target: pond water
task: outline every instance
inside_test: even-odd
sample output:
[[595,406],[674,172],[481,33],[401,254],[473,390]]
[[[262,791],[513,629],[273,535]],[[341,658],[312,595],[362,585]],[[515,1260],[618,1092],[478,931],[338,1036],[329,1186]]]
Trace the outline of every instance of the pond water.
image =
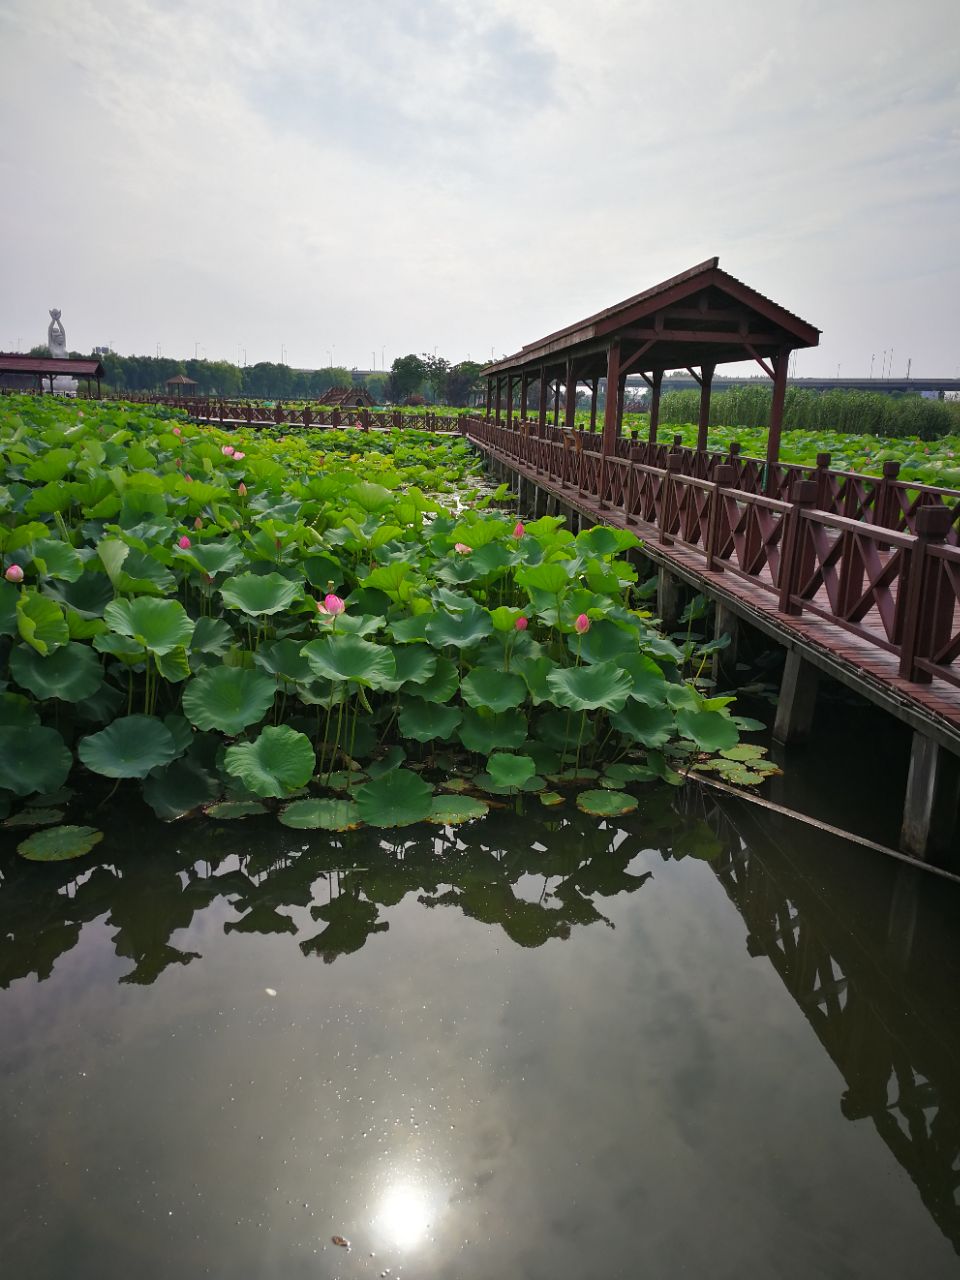
[[391,835],[295,833],[270,822],[153,824],[139,808],[120,816],[92,857],[60,866],[27,865],[7,848],[0,856],[0,1245],[4,1275],[33,1278],[352,1277],[849,1277],[956,1276],[960,1243],[960,888],[738,805],[651,788],[636,815],[605,825],[576,813],[504,812],[453,833],[422,826]]

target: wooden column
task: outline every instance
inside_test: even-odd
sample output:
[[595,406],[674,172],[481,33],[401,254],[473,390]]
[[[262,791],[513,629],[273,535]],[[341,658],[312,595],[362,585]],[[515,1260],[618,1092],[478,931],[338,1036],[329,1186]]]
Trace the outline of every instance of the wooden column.
[[495,421],[499,426],[501,422],[502,397],[501,396],[501,379],[499,373],[496,377],[495,406]]
[[712,380],[715,368],[714,363],[701,363],[701,383],[700,408],[698,425],[697,450],[705,453],[707,445]]
[[508,429],[512,429],[513,423],[513,390],[514,380],[512,375],[508,374],[506,378],[506,424]]
[[489,376],[486,380],[486,392],[485,413],[485,417],[489,419],[491,415],[492,403],[492,380]]
[[774,379],[767,447],[765,487],[768,492],[773,488],[773,479],[772,470],[778,463],[789,359],[789,351],[773,357]]
[[659,423],[661,390],[664,370],[659,369],[653,371],[652,378],[651,398],[650,421],[648,437],[650,444],[656,444]]
[[590,429],[591,433],[595,432],[596,427],[597,407],[599,381],[599,377],[595,376],[590,380],[591,390]]
[[521,377],[520,420],[526,420],[528,413],[528,394],[529,376],[527,371],[523,371]]
[[608,351],[604,421],[602,443],[602,455],[615,455],[620,416],[620,363],[621,351],[619,339],[613,339]]
[[775,719],[773,734],[774,741],[786,744],[802,741],[809,737],[813,722],[818,686],[818,671],[811,663],[804,659],[798,650],[792,649],[787,652]]
[[547,415],[547,375],[545,366],[540,369],[539,384],[538,413],[538,423],[541,433],[545,430]]
[[565,413],[564,424],[567,429],[573,430],[575,426],[576,396],[576,379],[574,361],[568,358],[566,369],[565,384]]
[[554,396],[553,423],[554,427],[559,427],[560,382],[559,375],[554,382]]
[[900,844],[904,851],[920,858],[928,858],[947,851],[951,847],[960,801],[960,772],[957,760],[920,730],[914,730],[904,807]]

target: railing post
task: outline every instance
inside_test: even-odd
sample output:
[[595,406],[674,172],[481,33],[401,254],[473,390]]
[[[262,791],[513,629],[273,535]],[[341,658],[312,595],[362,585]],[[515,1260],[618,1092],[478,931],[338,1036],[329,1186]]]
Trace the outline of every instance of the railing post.
[[831,456],[830,452],[821,452],[816,454],[816,473],[815,482],[817,487],[816,494],[816,504],[818,509],[825,510],[829,509],[826,504],[829,486],[829,475]]
[[666,473],[663,477],[660,508],[658,513],[659,541],[664,546],[672,545],[674,540],[670,528],[673,522],[673,517],[676,505],[675,493],[676,483],[674,476],[682,470],[682,456],[675,452],[668,455],[666,462]]
[[874,505],[871,523],[879,527],[896,528],[894,504],[896,490],[894,486],[899,473],[900,463],[896,461],[885,461],[882,465],[882,475],[874,491]]
[[930,659],[949,640],[955,607],[955,594],[948,575],[942,571],[938,560],[928,554],[928,547],[943,544],[951,528],[953,512],[947,507],[931,505],[919,508],[916,514],[916,539],[910,558],[906,594],[907,602],[899,672],[900,676],[916,683],[929,683],[933,679],[931,673],[916,667],[916,659]]
[[786,523],[780,561],[778,609],[781,613],[799,615],[802,611],[802,605],[793,601],[793,596],[798,594],[810,571],[811,554],[803,523],[803,511],[815,507],[817,488],[815,481],[801,480],[795,482],[791,509],[785,517]]
[[734,467],[728,465],[721,465],[715,468],[713,484],[709,500],[708,528],[705,548],[706,556],[706,571],[713,571],[718,550],[719,523],[722,505],[719,489],[733,486],[735,475]]

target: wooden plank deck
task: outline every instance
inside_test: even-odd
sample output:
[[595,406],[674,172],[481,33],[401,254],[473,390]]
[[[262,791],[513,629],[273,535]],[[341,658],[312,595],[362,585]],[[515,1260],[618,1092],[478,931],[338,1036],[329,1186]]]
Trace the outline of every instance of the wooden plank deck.
[[[721,569],[707,570],[705,554],[686,545],[660,543],[658,528],[634,517],[628,521],[622,509],[600,505],[596,497],[555,481],[480,441],[472,440],[476,447],[566,506],[591,520],[631,529],[644,543],[643,554],[656,564],[664,566],[788,648],[796,648],[817,667],[913,727],[924,732],[948,750],[960,755],[960,689],[936,677],[926,685],[901,678],[897,655],[816,614],[789,615],[778,610],[776,594],[767,585]],[[814,603],[828,605],[821,591]]]

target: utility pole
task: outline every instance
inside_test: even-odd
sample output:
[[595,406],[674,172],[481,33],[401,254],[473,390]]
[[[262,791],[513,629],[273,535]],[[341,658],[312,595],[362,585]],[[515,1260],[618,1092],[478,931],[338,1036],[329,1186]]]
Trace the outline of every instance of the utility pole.
[[875,353],[872,353],[871,357],[870,372],[870,378],[873,378],[874,363],[875,357]]
[[908,358],[906,373],[906,379],[909,380],[910,376],[912,361],[912,357]]

